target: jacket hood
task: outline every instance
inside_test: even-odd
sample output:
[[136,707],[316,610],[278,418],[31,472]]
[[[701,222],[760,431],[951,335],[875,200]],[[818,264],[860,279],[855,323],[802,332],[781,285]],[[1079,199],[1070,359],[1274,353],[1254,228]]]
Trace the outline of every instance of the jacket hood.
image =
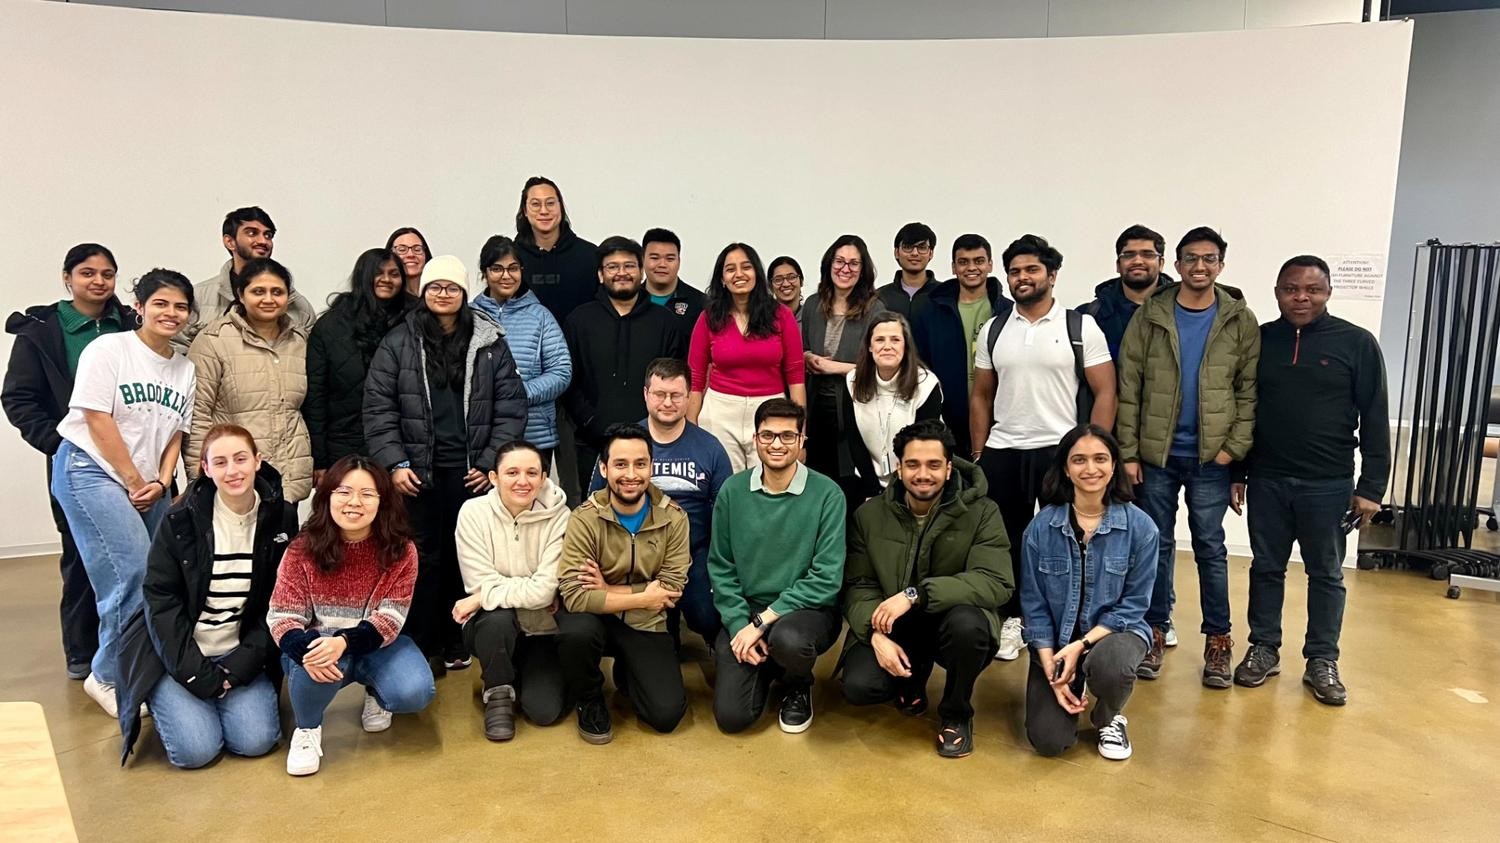
[[[7,333],[18,336],[40,328],[59,315],[60,302],[53,302],[33,306],[23,311],[14,312],[7,318],[5,329]],[[113,312],[123,325],[129,325],[131,309],[116,296],[112,296],[105,306],[105,313]]]
[[[956,501],[967,507],[987,494],[987,482],[982,471],[976,464],[955,456],[952,460],[953,471],[944,487],[941,498],[943,505]],[[899,477],[893,477],[892,481],[882,493],[891,505],[906,509],[905,488]]]
[[518,238],[514,241],[516,246],[534,255],[538,255],[548,253],[561,253],[569,250],[582,240],[578,237],[569,227],[560,234],[557,244],[550,250],[543,250],[536,245],[534,241],[523,241]]
[[493,490],[485,496],[495,518],[502,523],[521,525],[550,521],[560,517],[564,517],[570,512],[564,492],[551,479],[545,479],[537,495],[536,504],[530,509],[513,518],[503,504],[498,490]]
[[[1141,306],[1143,311],[1147,311],[1147,317],[1160,323],[1171,318],[1179,283],[1173,283],[1157,291]],[[1238,315],[1247,308],[1242,291],[1238,288],[1215,283],[1216,299],[1220,307],[1216,321],[1225,321]]]
[[[1121,277],[1117,276],[1099,283],[1094,289],[1095,299],[1100,303],[1102,311],[1111,313],[1124,312],[1131,309],[1132,304],[1125,294]],[[1165,272],[1159,276],[1157,290],[1153,292],[1153,296],[1168,289],[1175,289],[1179,283]]]

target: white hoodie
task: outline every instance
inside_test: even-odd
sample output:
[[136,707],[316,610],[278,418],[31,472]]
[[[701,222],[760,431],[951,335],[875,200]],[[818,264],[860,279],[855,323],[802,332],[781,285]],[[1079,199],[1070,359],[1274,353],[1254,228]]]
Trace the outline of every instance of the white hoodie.
[[571,514],[564,493],[550,479],[545,481],[532,508],[513,519],[503,504],[497,489],[464,503],[459,512],[456,533],[457,555],[466,593],[480,596],[483,610],[516,609],[518,623],[526,634],[553,633],[558,628],[548,609],[556,597],[564,534]]

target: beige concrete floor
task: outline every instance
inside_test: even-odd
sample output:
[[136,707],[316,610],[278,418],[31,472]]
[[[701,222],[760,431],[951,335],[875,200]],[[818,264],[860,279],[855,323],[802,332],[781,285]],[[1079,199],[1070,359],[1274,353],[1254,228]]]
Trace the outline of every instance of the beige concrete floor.
[[[584,745],[570,718],[546,730],[523,723],[511,744],[493,745],[481,738],[476,669],[446,676],[433,706],[376,736],[359,731],[359,690],[347,688],[328,712],[321,774],[294,780],[284,773],[284,748],[260,759],[225,758],[198,772],[171,769],[149,725],[128,768],[119,768],[117,727],[63,674],[57,634],[52,559],[0,560],[5,586],[0,591],[0,700],[38,700],[45,708],[80,840],[358,838],[436,841],[481,835],[522,839],[894,839],[1279,840],[1494,840],[1500,813],[1500,676],[1500,597],[1475,592],[1453,602],[1442,597],[1443,584],[1406,572],[1350,572],[1342,667],[1353,702],[1339,710],[1314,703],[1299,684],[1304,585],[1291,578],[1283,675],[1257,690],[1206,691],[1198,683],[1201,655],[1197,607],[1189,599],[1178,606],[1183,645],[1170,653],[1161,681],[1140,684],[1128,710],[1136,756],[1123,764],[1102,760],[1086,741],[1058,760],[1035,757],[1021,732],[1024,662],[996,663],[982,676],[977,693],[976,754],[961,761],[940,760],[932,750],[934,719],[907,720],[888,707],[857,710],[841,702],[834,684],[819,682],[815,723],[803,736],[782,735],[770,716],[748,734],[724,737],[713,725],[703,651],[684,667],[693,708],[678,733],[663,737],[646,732],[615,702],[616,738],[607,748]],[[1242,652],[1247,562],[1231,562],[1238,657]],[[1178,563],[1178,593],[1197,594],[1192,566]],[[1495,703],[1467,702],[1454,688],[1476,691]],[[833,668],[832,653],[820,665],[820,677]]]

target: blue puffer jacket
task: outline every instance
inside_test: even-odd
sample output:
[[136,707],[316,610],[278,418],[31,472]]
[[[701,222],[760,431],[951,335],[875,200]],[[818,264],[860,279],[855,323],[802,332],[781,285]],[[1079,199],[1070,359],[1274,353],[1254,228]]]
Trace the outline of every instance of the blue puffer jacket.
[[505,330],[505,339],[515,360],[527,394],[528,408],[525,438],[540,448],[555,448],[559,443],[555,403],[571,383],[572,365],[565,339],[558,322],[530,290],[506,302],[500,304],[485,291],[472,300],[473,307],[497,320]]
[[[1070,642],[1081,617],[1084,632],[1102,624],[1114,633],[1133,633],[1150,644],[1151,631],[1144,618],[1154,588],[1158,549],[1158,530],[1150,517],[1132,503],[1110,504],[1087,547],[1087,564],[1081,559],[1066,505],[1049,505],[1039,512],[1025,530],[1020,564],[1025,567],[1021,580],[1020,601],[1025,623],[1024,638],[1029,645],[1056,650]],[[1085,604],[1079,605],[1080,586],[1086,577]]]

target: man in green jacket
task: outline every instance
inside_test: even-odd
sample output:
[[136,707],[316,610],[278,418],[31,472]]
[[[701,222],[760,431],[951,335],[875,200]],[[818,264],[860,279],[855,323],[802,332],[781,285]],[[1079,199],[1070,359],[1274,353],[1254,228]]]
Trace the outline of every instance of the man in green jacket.
[[714,603],[723,621],[715,649],[717,676],[714,692],[714,717],[721,730],[732,733],[751,727],[764,710],[771,680],[780,676],[785,692],[779,715],[780,728],[787,733],[803,733],[812,721],[811,692],[815,660],[834,645],[843,626],[836,604],[844,572],[846,502],[837,483],[797,461],[804,441],[805,409],[781,397],[762,403],[755,412],[756,446],[761,465],[737,473],[720,487],[714,507],[707,565]]
[[1217,284],[1228,245],[1216,231],[1202,226],[1189,231],[1177,245],[1175,265],[1182,283],[1162,290],[1146,300],[1129,324],[1120,347],[1117,432],[1126,472],[1140,488],[1137,502],[1159,529],[1159,561],[1152,600],[1145,619],[1153,627],[1153,642],[1137,673],[1144,679],[1156,679],[1163,662],[1166,630],[1170,622],[1178,497],[1185,490],[1193,549],[1198,570],[1205,645],[1202,681],[1207,688],[1231,687],[1232,642],[1223,518],[1231,504],[1229,463],[1246,458],[1252,445],[1260,339],[1259,324],[1238,290]]
[[935,661],[947,670],[936,746],[941,757],[963,757],[972,753],[972,691],[979,675],[989,664],[999,636],[999,608],[1014,592],[1009,542],[999,509],[986,495],[986,480],[977,465],[953,458],[954,436],[939,420],[927,420],[904,427],[894,438],[894,451],[900,458],[896,478],[881,495],[862,504],[855,513],[845,570],[844,607],[850,630],[844,657],[844,695],[856,706],[895,700],[902,713],[916,716],[927,710],[926,685]]

